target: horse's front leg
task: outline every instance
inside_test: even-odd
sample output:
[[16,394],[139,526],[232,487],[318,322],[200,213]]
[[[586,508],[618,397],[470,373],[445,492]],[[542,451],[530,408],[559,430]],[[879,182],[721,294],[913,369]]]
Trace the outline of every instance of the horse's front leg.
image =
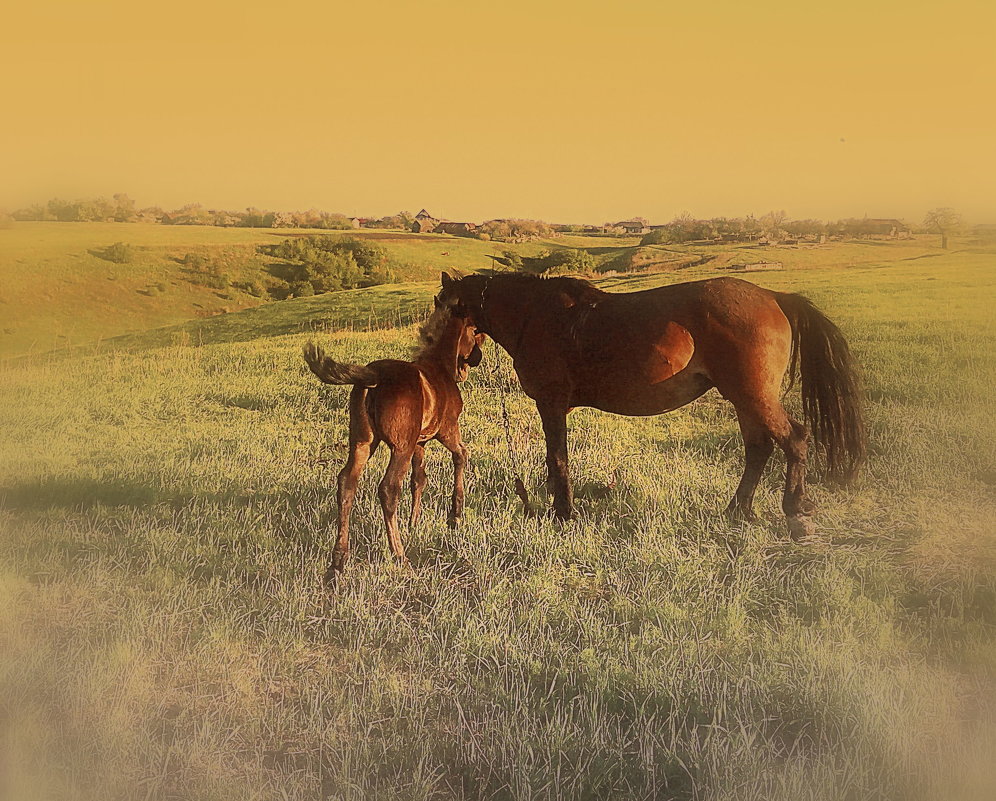
[[573,515],[573,495],[568,468],[567,427],[566,419],[568,410],[565,406],[552,404],[537,404],[545,435],[547,450],[548,483],[554,497],[553,506],[555,517],[560,520],[567,520]]

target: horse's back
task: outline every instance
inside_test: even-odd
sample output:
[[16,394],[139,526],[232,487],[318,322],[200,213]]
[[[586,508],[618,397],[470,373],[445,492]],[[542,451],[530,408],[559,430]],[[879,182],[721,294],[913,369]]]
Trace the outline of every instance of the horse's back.
[[631,293],[606,293],[589,311],[579,338],[579,356],[572,370],[575,403],[625,414],[657,414],[686,404],[714,385],[722,388],[733,375],[738,382],[757,372],[765,376],[765,381],[779,381],[788,361],[791,344],[791,327],[772,292],[736,278],[719,278],[677,284]]

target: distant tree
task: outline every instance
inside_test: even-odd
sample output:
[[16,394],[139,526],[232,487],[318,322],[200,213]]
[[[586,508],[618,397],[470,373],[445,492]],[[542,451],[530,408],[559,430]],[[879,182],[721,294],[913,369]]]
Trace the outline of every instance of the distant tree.
[[185,205],[179,209],[165,214],[163,220],[163,224],[184,225],[207,225],[212,224],[213,218],[212,213],[204,209],[202,205],[198,203],[193,203]]
[[15,220],[22,221],[41,221],[46,219],[46,207],[42,204],[33,204],[33,205],[18,209],[13,212],[12,216]]
[[711,221],[695,219],[689,212],[685,212],[673,218],[670,222],[659,228],[652,230],[641,239],[641,245],[666,244],[674,244],[712,238],[716,233]]
[[783,238],[786,233],[782,226],[787,216],[784,210],[775,211],[773,210],[762,216],[758,221],[761,227],[763,234],[770,240],[777,241]]
[[135,220],[137,214],[135,201],[130,198],[127,194],[121,193],[113,194],[114,211],[113,216],[116,222],[130,222]]
[[77,221],[79,218],[79,209],[78,204],[56,198],[47,201],[45,218],[64,222],[71,221]]
[[826,232],[826,225],[822,221],[814,219],[799,220],[787,221],[782,224],[783,229],[790,234],[794,236],[812,236],[821,234]]
[[519,219],[507,219],[503,220],[491,220],[484,223],[480,226],[480,232],[488,235],[494,241],[519,242],[531,239],[550,237],[555,233],[550,225],[542,221]]
[[963,218],[956,210],[950,207],[938,207],[927,212],[923,222],[924,227],[929,231],[940,234],[941,238],[941,249],[948,249],[948,236],[958,231],[963,225]]

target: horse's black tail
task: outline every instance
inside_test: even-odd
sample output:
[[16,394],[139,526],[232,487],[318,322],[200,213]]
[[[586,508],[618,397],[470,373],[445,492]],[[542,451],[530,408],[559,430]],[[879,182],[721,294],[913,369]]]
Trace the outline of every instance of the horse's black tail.
[[326,356],[322,348],[310,341],[303,347],[303,356],[312,372],[322,381],[329,384],[346,385],[350,384],[368,387],[374,387],[378,382],[378,377],[375,371],[367,367],[353,364],[339,363]]
[[796,294],[776,293],[776,300],[791,323],[793,340],[789,375],[794,382],[797,369],[801,377],[801,390],[804,416],[816,442],[824,451],[829,478],[845,482],[853,478],[865,457],[866,437],[861,407],[861,390],[857,372],[847,342],[839,328],[805,297]]

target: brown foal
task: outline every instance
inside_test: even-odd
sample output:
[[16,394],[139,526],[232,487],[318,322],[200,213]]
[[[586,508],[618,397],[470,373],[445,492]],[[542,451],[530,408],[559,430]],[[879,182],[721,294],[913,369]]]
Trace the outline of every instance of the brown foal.
[[734,405],[745,445],[745,470],[727,510],[732,516],[753,519],[752,504],[756,486],[775,445],[785,453],[787,465],[782,505],[792,536],[806,537],[814,533],[814,504],[806,493],[807,428],[787,414],[781,400],[783,377],[799,370],[804,418],[825,455],[830,474],[849,478],[863,458],[865,441],[857,376],[847,344],[839,329],[803,296],[771,291],[732,277],[677,284],[634,293],[607,293],[582,280],[564,277],[546,279],[520,274],[472,275],[456,280],[443,274],[441,302],[464,304],[474,325],[509,353],[523,389],[536,403],[546,436],[548,473],[556,517],[566,520],[572,513],[572,494],[567,463],[567,415],[573,407],[586,406],[623,415],[654,415],[677,409],[714,387]]
[[349,518],[361,471],[380,442],[386,443],[392,455],[378,490],[391,551],[399,562],[408,563],[398,530],[397,513],[403,480],[411,467],[411,527],[417,524],[421,511],[421,497],[426,481],[423,459],[425,443],[435,438],[453,454],[454,486],[448,524],[454,528],[464,512],[464,473],[468,452],[462,441],[459,426],[462,398],[457,382],[465,380],[470,367],[480,364],[482,335],[467,321],[465,309],[458,303],[444,305],[437,301],[435,310],[420,331],[421,347],[411,362],[392,359],[374,361],[365,366],[339,363],[326,356],[321,348],[310,342],[304,348],[304,358],[313,373],[326,384],[353,384],[350,395],[349,456],[338,477],[338,538],[325,579],[331,583],[343,569],[349,553]]

